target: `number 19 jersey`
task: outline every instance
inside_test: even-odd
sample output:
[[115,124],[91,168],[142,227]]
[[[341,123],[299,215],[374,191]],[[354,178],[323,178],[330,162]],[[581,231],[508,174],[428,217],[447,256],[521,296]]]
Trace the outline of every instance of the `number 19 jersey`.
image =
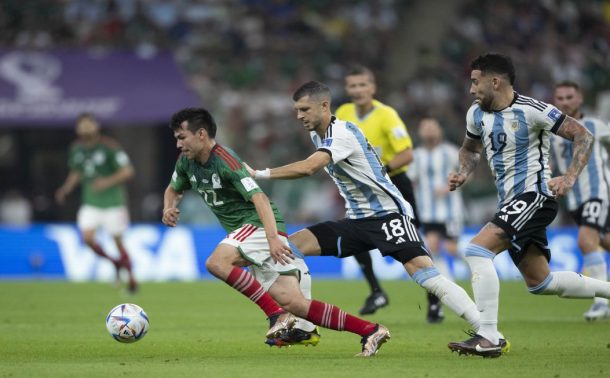
[[[204,164],[189,159],[184,155],[180,157],[176,163],[170,184],[173,189],[179,192],[189,189],[197,191],[203,200],[216,216],[228,234],[246,224],[263,227],[262,223],[254,205],[250,200],[254,194],[263,192],[251,177],[241,161],[233,151],[217,144],[211,151],[208,161]],[[279,232],[286,233],[284,221],[276,206],[272,203],[271,204]]]
[[556,133],[564,121],[566,116],[554,106],[531,98],[514,93],[514,98],[511,104],[503,110],[494,112],[484,112],[476,102],[468,110],[466,119],[467,127],[467,137],[481,140],[498,192],[498,206],[509,201],[518,194],[532,191],[551,196],[547,183],[551,176],[548,163],[549,155],[550,133]]

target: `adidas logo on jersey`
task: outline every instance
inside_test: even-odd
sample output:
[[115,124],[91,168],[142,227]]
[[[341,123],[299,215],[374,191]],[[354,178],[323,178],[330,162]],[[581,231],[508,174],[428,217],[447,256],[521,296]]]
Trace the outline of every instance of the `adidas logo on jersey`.
[[508,215],[503,215],[499,216],[499,218],[506,222],[508,222]]
[[406,242],[406,240],[404,238],[400,237],[399,237],[395,243],[396,244],[400,244]]

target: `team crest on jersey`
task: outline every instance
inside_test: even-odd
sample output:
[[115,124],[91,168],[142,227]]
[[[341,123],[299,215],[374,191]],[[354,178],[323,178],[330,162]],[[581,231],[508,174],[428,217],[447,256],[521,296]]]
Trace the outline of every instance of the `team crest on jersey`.
[[550,119],[556,122],[560,117],[561,116],[561,112],[558,109],[554,108],[549,112],[548,116]]
[[96,165],[100,165],[104,163],[106,159],[106,155],[101,151],[96,151],[94,155],[93,156],[93,160]]
[[215,172],[212,176],[212,185],[213,189],[221,189],[222,187],[221,182],[219,177]]
[[515,132],[519,130],[519,123],[517,121],[513,121],[511,124],[511,128],[513,132]]

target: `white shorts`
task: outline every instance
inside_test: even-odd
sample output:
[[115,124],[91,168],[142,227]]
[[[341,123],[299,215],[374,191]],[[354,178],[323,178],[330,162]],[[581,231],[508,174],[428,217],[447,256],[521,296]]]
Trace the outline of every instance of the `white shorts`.
[[[248,224],[234,231],[219,243],[224,244],[228,244],[236,248],[244,259],[252,263],[249,268],[254,276],[261,284],[266,291],[270,288],[280,275],[295,275],[299,276],[300,269],[297,265],[292,263],[284,265],[274,262],[270,254],[269,246],[264,229]],[[289,244],[286,236],[280,235],[280,239],[287,245]]]
[[100,208],[89,205],[84,205],[80,207],[77,216],[77,223],[78,227],[81,231],[90,230],[95,230],[102,227],[106,232],[116,237],[126,231],[129,225],[129,214],[127,209],[125,206],[121,206],[108,208]]

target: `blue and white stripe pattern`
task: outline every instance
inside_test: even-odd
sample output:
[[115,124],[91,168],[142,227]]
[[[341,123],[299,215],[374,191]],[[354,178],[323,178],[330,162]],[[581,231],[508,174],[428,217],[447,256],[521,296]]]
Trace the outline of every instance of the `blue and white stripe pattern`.
[[406,201],[387,175],[377,155],[359,128],[354,124],[333,118],[323,139],[314,132],[310,132],[312,140],[318,150],[328,152],[333,160],[324,168],[334,181],[346,203],[347,218],[354,219],[383,216],[393,213],[399,213],[413,218],[413,211],[411,205]]
[[483,144],[492,174],[495,178],[498,194],[498,206],[508,201],[519,194],[531,191],[551,195],[547,183],[551,176],[548,164],[551,132],[555,134],[565,119],[565,115],[552,105],[515,93],[514,101],[504,110],[489,113],[482,110],[477,103],[473,104],[467,114],[467,138],[480,139]]
[[[610,186],[610,169],[608,165],[608,153],[603,143],[608,143],[610,140],[610,127],[599,119],[586,117],[579,121],[594,135],[595,140],[591,154],[587,165],[583,170],[577,180],[572,189],[567,195],[567,206],[570,211],[576,210],[584,203],[592,199],[599,199],[608,204]],[[554,136],[551,140],[551,153],[552,163],[560,175],[564,174],[571,163],[573,151],[572,146],[572,142],[558,136]]]
[[459,170],[459,156],[458,147],[444,142],[431,149],[424,147],[419,147],[414,150],[414,161],[410,167],[408,173],[414,184],[414,188],[418,209],[419,220],[424,223],[452,223],[462,225],[464,212],[462,195],[459,189],[440,196],[436,193],[448,191],[447,179],[450,172]]

